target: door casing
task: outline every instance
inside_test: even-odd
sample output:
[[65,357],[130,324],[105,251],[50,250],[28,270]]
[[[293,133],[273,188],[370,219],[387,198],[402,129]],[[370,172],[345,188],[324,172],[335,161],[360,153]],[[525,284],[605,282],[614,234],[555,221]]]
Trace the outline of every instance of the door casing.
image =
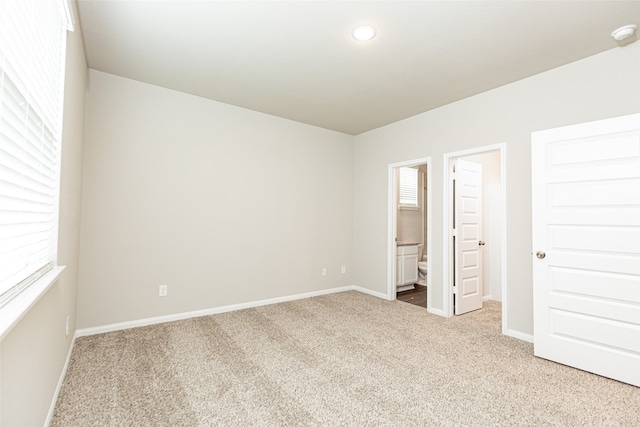
[[[408,167],[426,164],[427,168],[426,176],[427,184],[427,198],[425,202],[427,207],[427,220],[425,224],[427,231],[427,240],[425,243],[425,249],[429,255],[432,249],[431,215],[432,209],[431,203],[432,197],[431,182],[432,160],[430,156],[422,158],[389,164],[388,169],[388,242],[387,246],[388,250],[387,259],[388,257],[388,279],[387,300],[396,300],[396,247],[397,219],[397,178],[396,169],[402,167]],[[431,274],[427,274],[427,309],[429,312],[429,305],[431,300]]]

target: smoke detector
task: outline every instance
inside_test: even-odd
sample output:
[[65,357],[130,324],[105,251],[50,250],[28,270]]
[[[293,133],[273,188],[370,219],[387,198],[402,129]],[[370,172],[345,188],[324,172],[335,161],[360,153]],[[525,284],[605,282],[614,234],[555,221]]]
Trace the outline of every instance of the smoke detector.
[[633,35],[637,28],[637,25],[633,24],[629,24],[616,29],[611,34],[611,35],[615,40],[620,41],[624,40]]

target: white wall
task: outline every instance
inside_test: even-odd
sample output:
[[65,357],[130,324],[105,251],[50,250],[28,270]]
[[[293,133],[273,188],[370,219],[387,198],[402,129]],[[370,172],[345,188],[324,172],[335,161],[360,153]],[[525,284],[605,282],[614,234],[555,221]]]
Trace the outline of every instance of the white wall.
[[[79,301],[79,328],[86,328],[322,290],[351,284],[352,250],[353,137],[92,70],[87,105],[82,214],[81,259]],[[158,285],[168,284],[168,297],[158,298]],[[347,274],[340,274],[340,265],[347,265]],[[327,267],[327,277],[321,277],[322,267]]]
[[[76,320],[76,306],[80,217],[80,208],[84,110],[84,100],[87,70],[80,30],[78,27],[75,32],[68,34],[65,84],[64,119],[62,138],[58,258],[58,263],[67,267],[61,276],[0,343],[0,426],[44,426],[71,346]],[[70,316],[70,335],[65,337],[66,316]]]
[[506,156],[507,202],[507,259],[508,329],[525,334],[532,334],[533,327],[532,316],[531,199],[530,134],[534,131],[628,114],[640,111],[640,43],[636,42],[625,47],[613,49],[544,73],[474,96],[355,137],[354,228],[354,255],[355,269],[354,284],[384,293],[387,288],[387,243],[388,205],[387,172],[389,164],[429,156],[433,156],[432,183],[432,223],[433,253],[429,254],[433,287],[433,303],[442,305],[443,260],[442,247],[443,225],[442,211],[443,195],[443,165],[441,160],[446,153],[505,142],[507,146]]
[[422,208],[418,209],[406,209],[398,208],[397,213],[397,239],[401,242],[405,242],[422,243],[423,238],[422,227]]

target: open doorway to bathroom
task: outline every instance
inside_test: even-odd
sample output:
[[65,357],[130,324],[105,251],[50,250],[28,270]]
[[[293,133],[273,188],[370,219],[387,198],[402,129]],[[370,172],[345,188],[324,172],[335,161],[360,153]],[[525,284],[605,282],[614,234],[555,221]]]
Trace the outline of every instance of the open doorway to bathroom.
[[429,274],[429,254],[431,250],[431,190],[431,158],[429,157],[389,165],[389,255],[388,300],[396,299],[426,308],[429,298],[429,288],[431,281]]

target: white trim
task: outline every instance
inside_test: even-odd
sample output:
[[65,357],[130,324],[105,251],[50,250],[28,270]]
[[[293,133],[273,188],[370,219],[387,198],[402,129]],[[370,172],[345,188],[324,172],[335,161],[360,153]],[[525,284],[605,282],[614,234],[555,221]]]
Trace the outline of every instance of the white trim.
[[[76,336],[81,337],[122,330],[151,325],[204,316],[223,313],[285,302],[352,290],[360,290],[353,286],[345,286],[336,288],[268,299],[224,306],[194,311],[173,314],[110,324],[96,327],[80,329],[76,330]],[[371,295],[378,296],[372,291],[368,291]]]
[[60,275],[67,266],[56,266],[17,295],[3,306],[0,310],[0,342],[39,300],[58,279]]
[[396,243],[397,221],[397,211],[396,207],[397,201],[397,193],[396,189],[397,185],[396,168],[401,166],[388,165],[388,232],[387,255],[388,262],[387,275],[387,300],[395,300],[396,296],[396,262],[397,250]]
[[[446,317],[444,311],[440,309],[437,309],[432,307],[428,307],[427,310],[428,313],[440,316],[442,317]],[[430,296],[429,292],[427,298],[431,297]]]
[[507,334],[508,329],[508,294],[507,279],[508,275],[507,264],[508,260],[507,239],[507,224],[508,220],[507,213],[507,188],[506,149],[507,151],[506,143],[502,143],[499,150],[500,156],[501,193],[501,251],[501,285],[502,323],[502,330],[503,334]]
[[[387,290],[387,300],[396,300],[396,246],[397,214],[398,201],[397,194],[397,184],[396,169],[402,167],[423,165],[427,164],[427,213],[432,212],[431,169],[432,171],[431,156],[422,158],[389,164],[388,167],[388,232],[387,257],[388,261]],[[432,254],[431,245],[432,238],[431,231],[431,219],[432,215],[427,214],[427,225],[428,234],[427,241],[424,243],[427,254]],[[431,304],[431,274],[427,274],[427,310],[429,311]]]
[[432,287],[432,273],[431,262],[428,258],[433,259],[432,242],[432,211],[432,177],[432,170],[431,157],[429,157],[427,163],[426,179],[427,193],[427,198],[426,202],[427,210],[426,220],[427,240],[424,250],[426,250],[428,271],[426,279],[427,293],[427,311],[436,315],[440,310],[433,308]]
[[452,317],[452,300],[453,284],[451,267],[452,263],[452,250],[451,246],[453,225],[451,212],[453,192],[451,164],[457,158],[494,151],[499,151],[500,155],[501,193],[501,254],[501,281],[502,303],[502,333],[507,335],[508,327],[508,309],[507,274],[507,230],[506,197],[507,182],[506,169],[506,143],[502,143],[443,154],[443,255],[443,312],[445,317]]
[[67,30],[72,32],[75,30],[75,26],[76,22],[75,15],[72,4],[71,5],[71,0],[62,0],[63,15],[65,22],[65,26]]
[[66,375],[77,336],[77,334],[74,334],[71,342],[69,348],[65,363],[61,372],[57,386],[53,396],[47,416],[44,425],[46,427],[50,425],[55,409],[58,397],[63,385],[64,381]]
[[379,298],[386,300],[389,300],[388,295],[384,293],[375,291],[365,288],[358,286],[351,286],[351,289],[356,291],[370,295]]
[[506,329],[508,330],[503,330],[503,334],[505,335],[531,343],[534,343],[534,339],[533,335],[517,331],[510,329]]
[[453,196],[453,187],[452,182],[453,178],[452,163],[453,161],[448,153],[443,156],[443,207],[443,248],[442,250],[443,258],[442,307],[442,312],[445,317],[451,317],[453,314],[451,309],[452,303],[451,294],[452,296],[453,276],[451,270],[453,263],[453,255],[450,243],[453,238],[453,223],[452,218]]

